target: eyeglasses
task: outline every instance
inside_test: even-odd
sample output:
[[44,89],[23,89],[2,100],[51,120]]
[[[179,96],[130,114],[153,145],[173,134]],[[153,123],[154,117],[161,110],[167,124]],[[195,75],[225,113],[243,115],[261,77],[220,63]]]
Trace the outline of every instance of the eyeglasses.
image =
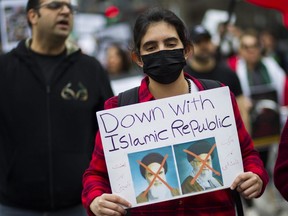
[[244,50],[252,49],[256,49],[260,48],[259,44],[255,43],[256,44],[248,44],[250,45],[246,44],[241,44],[241,48],[246,49]]
[[36,9],[40,9],[41,7],[45,7],[51,10],[57,10],[61,9],[65,6],[67,6],[71,13],[73,13],[77,12],[77,7],[69,3],[65,2],[56,1],[52,1],[52,2],[40,5],[37,7],[36,8]]

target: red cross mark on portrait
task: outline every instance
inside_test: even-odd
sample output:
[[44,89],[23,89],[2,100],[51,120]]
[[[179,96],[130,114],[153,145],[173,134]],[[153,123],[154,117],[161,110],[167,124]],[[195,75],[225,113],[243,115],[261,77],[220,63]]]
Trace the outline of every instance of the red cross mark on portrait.
[[159,176],[159,174],[165,163],[168,156],[167,154],[166,154],[162,162],[161,163],[159,168],[155,174],[148,166],[147,166],[140,161],[138,159],[137,161],[141,166],[145,168],[145,170],[149,171],[149,172],[155,176],[153,178],[146,190],[144,191],[143,196],[145,197],[150,189],[154,183],[157,177],[162,183],[163,181],[163,184],[167,186],[170,191],[174,190],[173,189],[168,183]]
[[190,150],[185,149],[182,151],[186,152],[186,153],[191,155],[198,159],[202,164],[199,170],[190,183],[192,184],[190,185],[193,185],[201,173],[205,166],[217,175],[220,176],[220,173],[214,169],[208,164],[207,165],[207,161],[209,157],[213,152],[216,146],[216,142],[211,148],[207,154],[207,155],[204,160],[199,157],[198,155],[193,152],[189,151]]

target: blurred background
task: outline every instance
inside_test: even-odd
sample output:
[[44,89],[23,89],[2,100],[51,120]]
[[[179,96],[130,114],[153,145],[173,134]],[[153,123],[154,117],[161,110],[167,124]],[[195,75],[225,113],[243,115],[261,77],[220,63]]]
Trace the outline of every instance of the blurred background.
[[[102,49],[107,41],[115,40],[127,42],[131,39],[131,28],[134,24],[135,18],[139,13],[150,7],[157,6],[161,6],[170,9],[183,19],[188,27],[198,24],[204,24],[213,35],[219,23],[227,21],[231,13],[230,22],[243,29],[254,28],[260,31],[265,29],[272,30],[277,37],[279,43],[283,44],[283,49],[287,47],[288,31],[283,24],[282,20],[282,16],[279,11],[254,5],[245,0],[157,0],[159,1],[151,0],[73,0],[72,2],[78,6],[78,11],[75,15],[75,22],[74,31],[71,37],[83,47],[84,51],[94,55]],[[2,52],[6,52],[15,46],[14,41],[28,36],[29,30],[26,23],[25,10],[26,0],[0,0],[1,11],[0,12]],[[112,34],[117,31],[117,34]]]
[[[244,0],[157,0],[74,0],[71,2],[78,6],[78,11],[75,15],[74,29],[70,37],[70,39],[79,45],[84,53],[93,56],[99,60],[110,74],[109,62],[110,56],[113,56],[113,50],[108,52],[108,48],[113,44],[128,52],[130,47],[132,35],[132,30],[135,18],[139,13],[153,6],[159,6],[167,8],[175,12],[186,24],[188,28],[201,24],[209,30],[215,43],[219,42],[219,26],[224,23],[228,23],[240,30],[252,29],[258,32],[268,31],[273,33],[274,38],[277,49],[284,53],[284,58],[288,61],[288,28],[285,27],[282,14],[277,10],[257,6]],[[26,22],[25,7],[28,0],[0,0],[0,53],[6,53],[18,44],[19,40],[29,37],[30,32]],[[253,208],[248,209],[244,201],[245,215],[250,216],[283,216],[288,215],[288,204],[283,199],[273,185],[273,179],[271,178],[270,184],[262,197],[255,200]],[[123,82],[119,79],[115,79],[116,69],[111,68],[111,72],[110,76],[115,94],[123,90],[123,86],[130,87],[128,83],[138,83],[142,77],[136,69],[136,76],[132,76],[131,80]],[[278,147],[276,142],[271,149],[267,168],[271,177],[278,148]],[[128,64],[120,70],[120,71],[128,68]],[[288,113],[283,118],[283,122],[286,120]],[[287,75],[287,68],[284,69]],[[125,62],[122,58],[121,63]]]

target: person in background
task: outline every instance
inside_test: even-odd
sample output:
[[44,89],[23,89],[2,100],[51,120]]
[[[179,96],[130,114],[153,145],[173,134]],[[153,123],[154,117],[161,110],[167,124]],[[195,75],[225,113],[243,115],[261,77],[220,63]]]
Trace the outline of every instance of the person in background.
[[214,34],[212,40],[216,47],[216,56],[217,60],[224,60],[234,55],[237,51],[239,47],[239,36],[241,35],[242,29],[237,26],[231,22],[220,22],[217,27],[217,31],[215,35]]
[[103,109],[104,101],[113,95],[107,74],[97,60],[82,53],[80,49],[67,40],[73,26],[73,19],[75,8],[69,0],[52,1],[48,0],[28,0],[26,8],[28,22],[32,31],[32,37],[20,42],[16,48],[4,55],[0,55],[0,98],[1,102],[0,113],[0,216],[44,216],[64,215],[75,216],[87,215],[81,203],[82,175],[90,161],[96,132],[98,128],[95,112]]
[[277,38],[273,32],[268,30],[264,30],[260,32],[259,38],[261,46],[263,56],[270,57],[274,58],[275,60],[285,72],[287,76],[288,72],[288,58],[286,53],[284,52],[286,51],[281,50],[278,44],[277,43]]
[[184,68],[184,71],[194,77],[202,79],[206,79],[217,80],[224,84],[228,86],[235,96],[240,110],[241,116],[245,124],[246,130],[250,131],[249,115],[248,115],[251,104],[250,102],[243,94],[240,82],[235,72],[230,69],[225,62],[216,59],[216,47],[211,39],[211,35],[207,29],[200,25],[196,25],[191,29],[190,34],[194,46],[194,50],[193,54],[189,56],[187,60],[187,64]]
[[[175,15],[172,11],[159,8],[151,8],[137,17],[134,27],[134,41],[133,58],[147,76],[144,77],[141,83],[138,94],[138,102],[143,103],[148,101],[201,91],[205,89],[199,80],[183,72],[183,68],[187,58],[192,50],[192,45],[185,26],[181,19]],[[198,215],[207,216],[212,214],[215,216],[228,216],[235,215],[235,204],[231,190],[236,190],[243,196],[250,199],[258,197],[263,193],[268,182],[268,175],[264,168],[258,153],[253,147],[252,141],[243,124],[238,108],[237,103],[232,93],[231,97],[237,128],[239,141],[243,158],[244,172],[239,174],[235,179],[230,188],[225,189],[179,199],[175,199],[165,202],[161,202],[149,205],[141,206],[129,209],[131,215]],[[82,201],[89,215],[124,215],[131,204],[126,200],[115,194],[111,194],[111,190],[100,133],[98,131],[95,142],[95,146],[90,165],[85,172],[83,176],[83,184]],[[116,95],[105,102],[105,109],[117,108],[118,98]]]
[[117,95],[121,92],[130,88],[137,86],[140,81],[142,80],[143,76],[139,73],[137,73],[137,70],[133,66],[128,50],[127,50],[119,43],[114,42],[116,43],[112,43],[107,47],[106,54],[106,63],[104,66],[109,76],[112,88],[115,95]]
[[276,187],[286,201],[288,201],[288,184],[287,180],[288,176],[288,162],[287,158],[288,152],[288,119],[287,119],[282,132],[280,141],[278,149],[278,153],[274,168],[273,176],[274,178],[274,183]]
[[[259,152],[265,167],[267,168],[271,146],[278,142],[275,137],[279,136],[280,130],[280,123],[278,120],[277,113],[279,113],[279,106],[284,105],[285,85],[285,73],[273,58],[269,57],[263,57],[261,53],[261,47],[257,31],[249,30],[243,32],[240,38],[240,45],[237,60],[235,65],[235,69],[240,81],[244,95],[250,99],[253,105],[250,112],[251,135],[254,140],[254,144]],[[256,211],[252,200],[245,200],[247,207],[247,212],[251,212],[251,215],[256,215]],[[273,138],[274,139],[266,138],[269,136]]]
[[[166,160],[162,168],[161,167],[162,162],[164,161],[164,157],[159,153],[152,152],[152,153],[147,154],[141,161],[141,163],[147,166],[150,170],[146,169],[142,166],[140,164],[140,171],[142,176],[147,182],[150,187],[151,182],[153,184],[152,185],[147,193],[144,191],[142,192],[136,197],[137,203],[141,203],[150,201],[154,201],[166,199],[171,198],[171,197],[180,195],[179,189],[175,188],[171,188],[171,189],[164,184],[163,181],[167,182],[166,175],[168,168],[167,162]],[[159,173],[158,174],[155,178],[155,173]]]
[[285,105],[284,97],[285,93],[285,82],[286,78],[284,70],[280,67],[274,59],[270,57],[263,57],[261,54],[261,48],[259,38],[257,32],[251,30],[244,32],[240,38],[240,44],[237,61],[235,65],[235,70],[238,76],[244,93],[247,97],[251,97],[251,87],[259,85],[270,85],[276,90],[277,94],[277,98],[280,105]]
[[106,54],[106,62],[105,67],[111,79],[116,79],[125,76],[129,75],[131,68],[131,62],[130,57],[128,51],[121,47],[121,45],[116,43],[112,43],[107,47]]
[[262,55],[265,57],[270,57],[275,60],[284,71],[286,75],[285,87],[284,94],[284,99],[283,106],[284,104],[288,108],[288,55],[287,50],[282,49],[278,42],[277,38],[275,34],[272,30],[264,30],[260,32],[259,38],[261,46],[262,51]]

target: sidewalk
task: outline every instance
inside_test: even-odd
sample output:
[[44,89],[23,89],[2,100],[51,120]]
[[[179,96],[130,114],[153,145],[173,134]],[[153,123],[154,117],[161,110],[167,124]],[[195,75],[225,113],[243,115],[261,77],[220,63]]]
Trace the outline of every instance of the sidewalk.
[[248,212],[245,206],[244,202],[241,203],[243,203],[244,213],[245,216],[288,216],[288,202],[284,199],[283,199],[281,195],[275,187],[274,184],[273,180],[271,175],[272,175],[276,158],[278,153],[278,145],[274,145],[271,149],[271,150],[268,163],[269,164],[268,171],[269,175],[270,173],[270,180],[263,195],[259,198],[253,200],[254,204],[254,211]]

